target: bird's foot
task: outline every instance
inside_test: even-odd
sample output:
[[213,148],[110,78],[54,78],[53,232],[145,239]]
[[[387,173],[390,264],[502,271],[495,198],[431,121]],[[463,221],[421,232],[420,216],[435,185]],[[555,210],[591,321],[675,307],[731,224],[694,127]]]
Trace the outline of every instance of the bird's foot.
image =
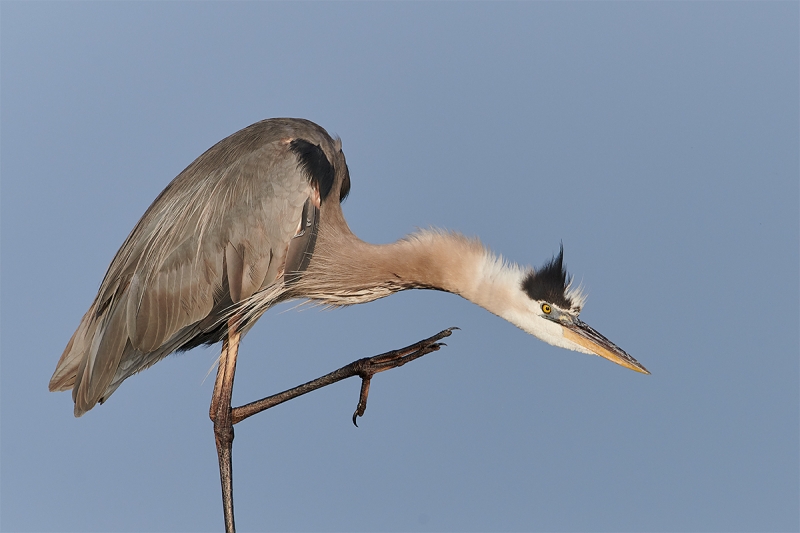
[[459,328],[453,327],[442,331],[433,336],[407,347],[372,357],[357,360],[326,375],[293,388],[230,410],[230,420],[233,425],[253,415],[302,395],[351,377],[358,376],[362,379],[361,393],[358,406],[353,418],[354,425],[356,418],[364,414],[369,390],[370,379],[377,373],[401,366],[427,354],[438,350],[443,344],[440,340],[451,335],[452,331]]
[[439,332],[435,335],[407,347],[371,357],[361,359],[353,363],[356,373],[362,380],[359,401],[352,418],[353,423],[357,427],[357,418],[363,416],[366,408],[371,379],[375,374],[398,367],[432,352],[439,350],[441,346],[446,346],[440,340],[451,335],[453,331],[460,328],[452,327]]

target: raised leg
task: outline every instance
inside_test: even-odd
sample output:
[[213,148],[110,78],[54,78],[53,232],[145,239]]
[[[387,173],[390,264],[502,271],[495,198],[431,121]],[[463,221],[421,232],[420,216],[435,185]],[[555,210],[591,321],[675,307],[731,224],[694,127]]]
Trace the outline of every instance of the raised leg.
[[402,366],[407,363],[434,351],[438,351],[440,347],[444,345],[440,340],[451,335],[453,330],[459,328],[453,327],[442,331],[431,337],[409,346],[372,357],[357,360],[326,375],[301,385],[277,394],[231,409],[231,423],[235,424],[253,415],[302,395],[350,377],[357,376],[362,377],[362,385],[358,405],[352,419],[355,425],[357,417],[364,415],[371,377],[378,373]]
[[228,321],[228,337],[223,343],[209,414],[214,426],[215,438],[219,461],[225,526],[226,533],[235,533],[233,502],[232,467],[232,444],[234,437],[233,425],[257,413],[304,394],[350,377],[357,376],[361,377],[362,383],[357,409],[353,416],[353,422],[365,412],[370,381],[375,374],[400,366],[439,349],[443,344],[440,340],[451,335],[453,330],[459,328],[448,328],[429,338],[404,348],[368,358],[360,359],[322,377],[281,393],[235,408],[230,407],[240,336],[238,328],[238,316]]
[[209,414],[214,426],[214,431],[219,463],[225,527],[226,533],[235,533],[235,528],[233,506],[232,461],[232,445],[234,438],[233,424],[231,418],[231,401],[240,335],[238,328],[238,318],[234,318],[228,321],[228,337],[223,343]]

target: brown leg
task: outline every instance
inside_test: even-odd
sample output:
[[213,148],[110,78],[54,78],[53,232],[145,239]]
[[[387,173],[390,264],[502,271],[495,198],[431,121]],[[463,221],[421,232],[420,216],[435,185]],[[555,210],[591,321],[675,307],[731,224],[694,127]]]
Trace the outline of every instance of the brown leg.
[[231,409],[231,423],[235,424],[253,415],[302,395],[350,377],[357,376],[362,377],[362,384],[357,409],[353,416],[353,424],[365,412],[371,377],[378,373],[402,366],[431,352],[438,351],[440,347],[444,345],[440,340],[451,335],[453,330],[458,329],[454,327],[442,331],[429,338],[404,348],[368,358],[359,359],[333,372],[299,386],[245,405]]
[[233,506],[232,465],[232,445],[234,437],[234,432],[231,417],[231,400],[240,336],[238,328],[238,317],[233,317],[228,323],[228,337],[223,343],[209,414],[214,426],[215,439],[219,461],[225,527],[226,533],[235,533]]
[[228,337],[223,343],[209,414],[214,426],[215,438],[219,460],[225,527],[226,533],[235,533],[232,488],[232,444],[234,437],[233,425],[257,413],[284,402],[317,389],[353,376],[361,376],[362,384],[358,405],[352,419],[355,425],[356,418],[364,414],[371,378],[377,373],[402,366],[406,363],[438,350],[442,345],[441,339],[450,336],[453,330],[459,328],[448,328],[435,335],[408,347],[372,357],[358,360],[327,375],[289,390],[237,408],[231,408],[231,399],[240,335],[238,328],[238,316],[228,321]]

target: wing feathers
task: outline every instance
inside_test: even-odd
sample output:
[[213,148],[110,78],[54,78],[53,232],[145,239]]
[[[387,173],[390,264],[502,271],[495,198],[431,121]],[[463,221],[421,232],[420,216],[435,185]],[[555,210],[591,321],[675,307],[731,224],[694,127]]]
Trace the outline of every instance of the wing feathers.
[[64,350],[49,384],[49,391],[63,391],[72,388],[76,380],[77,370],[86,350],[86,335],[94,316],[96,306],[92,305],[82,319],[78,327]]
[[141,300],[143,295],[144,284],[142,282],[141,277],[138,273],[134,273],[129,286],[129,294],[126,303],[126,323],[129,336],[132,339],[140,339],[140,330],[138,326],[138,315],[141,304]]
[[[247,302],[262,290],[271,302],[281,293],[275,284],[282,283],[287,246],[299,227],[303,203],[310,197],[320,198],[284,139],[298,137],[292,130],[287,134],[281,130],[276,133],[253,133],[253,139],[228,147],[223,140],[184,170],[152,204],[114,257],[96,299],[64,350],[50,382],[50,390],[73,389],[76,417],[90,409],[99,401],[104,401],[125,378],[147,367],[179,348],[215,341],[215,331],[232,304]],[[313,144],[320,147],[331,140],[316,137]],[[292,121],[279,127],[300,127]]]
[[241,295],[243,299],[250,297],[264,285],[265,277],[270,265],[271,254],[269,249],[263,250],[258,253],[252,253],[252,259],[246,266],[242,280]]
[[[156,333],[155,331],[156,325],[152,322],[158,318],[155,315],[155,307],[152,302],[154,293],[158,288],[152,285],[143,291],[140,297],[140,303],[136,315],[136,326],[135,335],[131,338],[133,346],[137,349],[144,351],[150,351],[155,348],[154,341]],[[157,280],[152,281],[157,283]]]
[[[128,339],[127,330],[125,326],[126,314],[126,301],[112,302],[109,306],[110,311],[103,317],[99,326],[95,331],[88,356],[84,358],[78,371],[75,386],[73,390],[73,398],[75,402],[74,416],[80,416],[93,407],[99,400],[114,377],[122,355],[123,349]],[[121,300],[127,299],[127,293],[122,293]],[[86,384],[81,388],[81,383]]]
[[227,269],[227,274],[231,299],[235,303],[239,302],[242,298],[242,279],[244,267],[244,261],[241,253],[233,244],[229,242],[226,247],[225,252],[225,257]]

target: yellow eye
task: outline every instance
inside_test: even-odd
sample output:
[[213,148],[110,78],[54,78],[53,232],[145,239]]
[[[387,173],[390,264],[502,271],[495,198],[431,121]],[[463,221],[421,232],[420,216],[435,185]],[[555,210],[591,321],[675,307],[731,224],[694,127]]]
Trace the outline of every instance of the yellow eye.
[[542,304],[541,308],[544,313],[546,314],[550,314],[552,310],[550,305],[546,304]]

